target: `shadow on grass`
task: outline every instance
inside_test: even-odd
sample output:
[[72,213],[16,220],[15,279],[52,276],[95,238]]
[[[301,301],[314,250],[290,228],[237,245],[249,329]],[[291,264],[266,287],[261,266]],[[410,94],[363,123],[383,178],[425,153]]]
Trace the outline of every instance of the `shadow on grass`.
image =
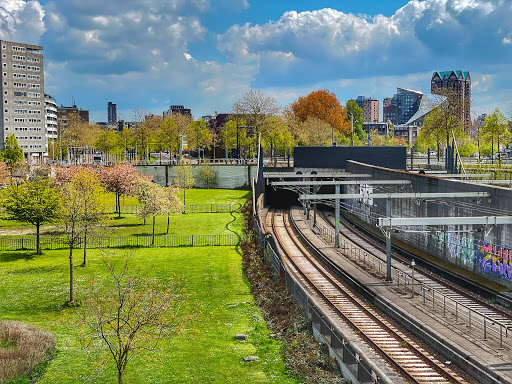
[[22,251],[2,252],[0,255],[0,263],[3,262],[11,262],[21,260],[31,260],[37,255],[35,251],[31,250],[32,251]]
[[113,228],[118,228],[131,227],[136,227],[145,225],[142,223],[127,223],[125,224],[117,224],[111,225],[108,227]]

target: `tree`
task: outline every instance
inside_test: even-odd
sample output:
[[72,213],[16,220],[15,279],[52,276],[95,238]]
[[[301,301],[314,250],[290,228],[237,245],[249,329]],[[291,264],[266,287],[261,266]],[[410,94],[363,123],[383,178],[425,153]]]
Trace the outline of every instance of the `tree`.
[[10,183],[11,179],[11,174],[8,166],[6,162],[0,161],[0,183],[5,184],[6,184]]
[[186,190],[193,187],[194,185],[193,171],[191,165],[183,161],[182,161],[177,168],[177,176],[175,179],[175,183],[179,188],[183,189],[184,195],[183,204],[186,205]]
[[120,268],[115,265],[115,257],[104,258],[105,265],[114,281],[114,286],[106,292],[98,287],[93,280],[90,284],[88,297],[76,311],[80,333],[80,340],[84,348],[97,348],[110,354],[114,360],[118,375],[118,384],[122,384],[125,371],[129,362],[133,357],[146,351],[154,351],[160,340],[181,332],[183,323],[191,320],[194,315],[188,309],[188,296],[183,278],[172,278],[161,281],[156,279],[146,278],[141,272],[133,273],[129,270],[130,257],[125,257]]
[[50,186],[50,180],[47,178],[31,181],[29,180],[19,186],[11,184],[6,191],[3,202],[3,206],[10,215],[17,220],[30,223],[36,227],[36,246],[37,254],[42,254],[40,243],[40,227],[45,223],[53,222],[59,215],[60,200],[58,192]]
[[3,148],[0,154],[0,160],[6,163],[12,175],[23,163],[23,150],[18,144],[17,140],[14,134],[12,134],[7,136],[3,144]]
[[103,225],[108,218],[107,211],[107,201],[105,198],[105,190],[97,173],[92,168],[82,168],[73,176],[72,180],[75,189],[79,190],[82,197],[82,217],[80,223],[83,227],[83,262],[81,266],[85,267],[87,263],[87,248],[88,234],[94,229]]
[[170,218],[170,213],[181,214],[183,211],[183,204],[179,198],[179,189],[171,184],[169,184],[165,191],[165,195],[166,199],[165,204],[165,209],[167,212],[167,228],[166,233],[169,234]]
[[210,131],[206,126],[205,121],[201,119],[196,121],[192,121],[189,125],[188,134],[187,133],[188,140],[188,144],[189,148],[196,148],[199,157],[199,148],[209,147],[212,143],[212,135]]
[[107,155],[119,154],[123,152],[125,145],[124,139],[121,135],[117,134],[115,130],[106,129],[101,131],[96,140],[95,148],[103,152]]
[[496,140],[497,146],[497,150],[500,151],[500,143],[509,143],[512,135],[508,129],[508,122],[506,118],[500,110],[497,107],[493,112],[486,117],[482,128],[479,133],[479,137],[483,140],[487,142],[491,141],[491,158],[494,159],[494,143]]
[[347,123],[351,123],[351,119],[350,116],[352,116],[353,131],[356,136],[354,139],[354,143],[363,143],[368,141],[368,136],[363,128],[364,120],[363,113],[363,109],[359,106],[355,100],[348,100],[346,104],[347,119]]
[[236,149],[237,139],[237,130],[238,132],[238,139],[240,147],[246,147],[250,145],[253,139],[247,137],[247,132],[246,128],[240,128],[240,126],[245,126],[246,122],[244,119],[238,119],[238,126],[237,124],[237,120],[230,120],[225,123],[224,126],[220,132],[220,138],[223,145],[226,151],[226,158],[232,150]]
[[233,104],[232,112],[237,116],[244,115],[249,125],[254,127],[256,135],[260,132],[260,128],[264,120],[269,116],[277,115],[281,109],[276,99],[272,97],[265,96],[261,90],[253,90],[251,89]]
[[152,245],[154,245],[155,235],[155,229],[156,215],[167,213],[167,198],[162,187],[157,184],[150,181],[142,179],[137,181],[134,187],[134,192],[141,206],[139,210],[137,210],[136,216],[143,219],[145,225],[147,216],[152,216]]
[[327,90],[317,90],[319,91],[312,92],[306,96],[301,97],[290,105],[291,113],[301,122],[306,121],[308,117],[312,116],[324,121],[333,126],[335,131],[344,134],[350,133],[350,123],[347,122],[347,114],[345,109],[340,103],[335,94]]
[[265,119],[261,127],[262,141],[263,147],[270,148],[272,154],[274,147],[276,150],[276,152],[280,150],[283,151],[293,146],[293,140],[290,132],[286,124],[282,118],[274,116],[270,116]]
[[[440,95],[434,102],[435,106],[428,116],[425,119],[423,129],[426,129],[428,134],[439,139],[438,140],[438,144],[443,137],[446,141],[446,146],[449,146],[453,135],[456,137],[464,136],[462,116],[463,118],[463,107],[458,93],[455,89],[447,88],[445,89],[437,89],[436,93]],[[438,154],[439,152],[439,144],[438,145]]]
[[298,122],[295,129],[296,135],[296,139],[301,145],[318,146],[330,145],[333,130],[330,124],[313,116],[309,116],[304,122]]
[[[105,207],[103,192],[99,179],[91,170],[85,168],[75,173],[71,180],[61,186],[62,203],[60,213],[61,222],[60,226],[65,235],[66,241],[69,248],[70,288],[69,304],[74,305],[73,263],[73,250],[84,234],[85,239],[87,232],[93,225],[97,225],[104,220]],[[86,262],[86,254],[84,253],[84,266]]]
[[210,185],[216,185],[218,181],[217,176],[218,178],[217,172],[208,164],[202,164],[197,175],[197,178],[203,183],[207,185],[207,189],[209,189]]
[[120,197],[125,194],[129,194],[133,191],[133,187],[138,179],[144,179],[151,180],[152,176],[138,171],[132,164],[126,163],[108,167],[102,167],[98,168],[99,175],[106,188],[106,190],[115,194],[116,196],[116,210],[120,219],[121,215],[121,210]]

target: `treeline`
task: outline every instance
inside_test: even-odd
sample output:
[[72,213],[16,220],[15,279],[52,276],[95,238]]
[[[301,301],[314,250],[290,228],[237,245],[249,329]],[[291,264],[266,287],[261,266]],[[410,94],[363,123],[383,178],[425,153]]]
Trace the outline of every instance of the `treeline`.
[[[366,145],[369,137],[363,130],[363,111],[353,99],[342,105],[334,93],[327,90],[318,90],[301,97],[289,105],[281,107],[274,97],[267,96],[260,91],[250,90],[234,102],[227,121],[220,127],[213,129],[201,119],[195,120],[188,116],[177,114],[164,119],[160,116],[144,117],[149,115],[144,110],[134,110],[134,117],[137,121],[134,126],[119,132],[84,123],[76,116],[71,117],[66,128],[59,139],[49,145],[48,154],[57,159],[62,155],[65,159],[67,147],[83,147],[94,148],[109,155],[119,155],[126,151],[137,152],[138,160],[146,160],[151,152],[166,151],[178,153],[184,137],[189,151],[213,156],[213,147],[221,148],[222,154],[217,153],[217,157],[232,156],[237,152],[237,138],[241,154],[247,158],[255,155],[259,134],[261,134],[263,147],[273,153],[283,154],[296,145],[329,145],[333,141],[343,145],[348,145],[353,141],[355,145]],[[375,145],[383,145],[385,139],[381,141],[375,137]],[[391,144],[392,136],[386,141]],[[351,116],[353,123],[353,131],[351,127]]]

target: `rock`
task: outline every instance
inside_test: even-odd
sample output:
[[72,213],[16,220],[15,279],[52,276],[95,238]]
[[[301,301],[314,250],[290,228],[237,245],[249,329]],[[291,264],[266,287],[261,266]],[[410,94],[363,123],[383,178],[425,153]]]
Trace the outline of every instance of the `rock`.
[[246,335],[244,334],[236,334],[235,337],[237,340],[244,340],[246,339]]
[[275,333],[271,333],[270,335],[269,333],[269,338],[274,339],[278,338],[277,337],[277,334]]
[[256,356],[248,356],[243,358],[243,360],[246,362],[250,362],[255,361],[260,359]]

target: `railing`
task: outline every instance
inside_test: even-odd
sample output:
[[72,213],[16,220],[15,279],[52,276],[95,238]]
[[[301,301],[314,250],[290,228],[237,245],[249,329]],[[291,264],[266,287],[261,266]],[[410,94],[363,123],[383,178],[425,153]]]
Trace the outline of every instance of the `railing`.
[[[154,243],[152,235],[136,236],[128,236],[94,237],[88,238],[87,247],[92,249],[97,248],[147,247],[192,247],[215,246],[236,246],[239,242],[239,236],[232,234],[217,234],[213,235],[154,235]],[[27,250],[36,250],[36,237],[29,238],[0,238],[0,251]],[[51,250],[66,249],[70,247],[65,238],[59,237],[50,238],[42,236],[40,239],[40,245],[42,250]],[[83,248],[84,242],[82,237],[75,243],[74,247],[78,249]]]
[[[403,293],[411,292],[411,298],[419,292],[423,299],[423,304],[430,305],[434,312],[437,308],[443,311],[443,317],[446,318],[447,312],[455,317],[456,324],[460,321],[466,321],[470,331],[472,325],[479,324],[483,329],[483,341],[487,340],[487,336],[488,332],[494,332],[499,339],[501,350],[503,347],[503,334],[508,337],[508,329],[507,325],[464,304],[425,283],[413,278],[413,273],[409,274],[393,266],[392,267],[392,274],[396,274],[396,281],[397,289],[402,289]],[[339,242],[342,253],[364,267],[371,266],[380,273],[384,273],[386,269],[386,262],[349,241],[340,236]],[[335,232],[321,223],[317,223],[320,235],[329,243],[334,244]]]
[[[218,204],[212,203],[210,204],[190,204],[185,205],[183,209],[183,213],[223,213],[240,212],[241,204]],[[122,214],[136,214],[140,208],[140,205],[121,205],[121,210]],[[110,206],[108,212],[111,213],[117,213],[115,206]]]

